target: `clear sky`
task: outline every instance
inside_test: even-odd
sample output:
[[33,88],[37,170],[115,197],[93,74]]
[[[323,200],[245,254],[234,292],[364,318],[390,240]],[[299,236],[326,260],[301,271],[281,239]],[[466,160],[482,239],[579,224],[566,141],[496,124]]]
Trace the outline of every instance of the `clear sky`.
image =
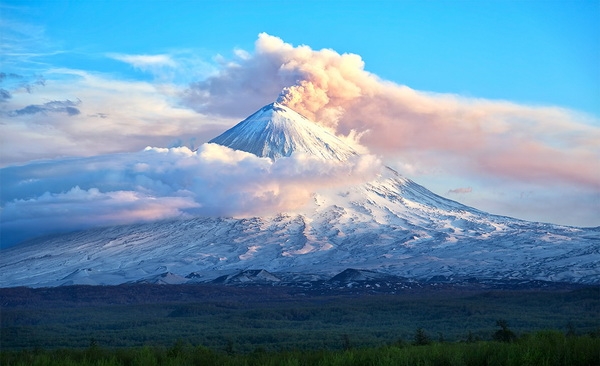
[[[361,142],[395,168],[437,193],[490,212],[533,220],[584,226],[600,225],[600,138],[600,1],[588,1],[134,1],[0,0],[1,51],[0,60],[1,166],[22,165],[35,160],[141,151],[147,145],[162,147],[185,145],[194,148],[275,98],[283,88],[295,85],[314,92],[297,107],[343,134],[368,131]],[[17,199],[36,198],[30,191],[29,196],[3,196],[2,207]]]

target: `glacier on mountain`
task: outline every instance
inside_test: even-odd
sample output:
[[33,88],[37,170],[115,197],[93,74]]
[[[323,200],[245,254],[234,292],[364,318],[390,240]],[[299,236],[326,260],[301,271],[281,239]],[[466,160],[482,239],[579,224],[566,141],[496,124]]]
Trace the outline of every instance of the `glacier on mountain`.
[[211,140],[209,142],[229,147],[235,150],[245,151],[261,157],[268,157],[272,159],[291,156],[293,154],[304,153],[326,159],[345,160],[352,156],[357,154],[355,150],[342,141],[335,135],[294,111],[278,103],[272,103],[262,108],[237,125]]
[[[278,273],[298,273],[329,277],[351,268],[410,278],[421,279],[442,276],[558,281],[580,283],[600,283],[600,228],[579,228],[531,222],[489,214],[439,196],[389,168],[382,168],[377,175],[365,181],[336,185],[312,185],[308,202],[293,209],[267,215],[240,217],[201,217],[98,228],[39,238],[2,250],[0,260],[0,287],[19,286],[55,286],[73,284],[91,284],[106,285],[143,281],[157,283],[174,283],[212,281],[218,278],[243,281],[257,276],[274,281]],[[315,156],[342,165],[358,156],[357,151],[326,130],[286,107],[275,103],[265,107],[210,142],[276,160],[291,159],[298,156]]]

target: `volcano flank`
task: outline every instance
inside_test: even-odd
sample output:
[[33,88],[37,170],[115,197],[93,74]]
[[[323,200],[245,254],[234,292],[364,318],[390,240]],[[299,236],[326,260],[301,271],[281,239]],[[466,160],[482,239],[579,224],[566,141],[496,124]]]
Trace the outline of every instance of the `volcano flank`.
[[[245,283],[256,278],[278,285],[308,279],[327,280],[349,268],[361,271],[356,278],[378,279],[392,276],[421,280],[432,278],[498,280],[548,281],[595,284],[600,282],[600,228],[578,228],[525,221],[486,213],[439,196],[390,168],[382,167],[376,176],[360,182],[349,181],[344,185],[315,184],[306,203],[295,208],[258,216],[222,216],[200,215],[190,218],[104,227],[37,238],[3,250],[0,257],[0,287],[27,286],[37,287],[79,284],[112,285],[133,282],[181,283],[210,282],[218,278]],[[326,161],[332,166],[351,164],[361,156],[356,149],[331,132],[281,104],[273,102],[208,142],[276,161],[306,156]],[[263,183],[248,181],[248,185]]]

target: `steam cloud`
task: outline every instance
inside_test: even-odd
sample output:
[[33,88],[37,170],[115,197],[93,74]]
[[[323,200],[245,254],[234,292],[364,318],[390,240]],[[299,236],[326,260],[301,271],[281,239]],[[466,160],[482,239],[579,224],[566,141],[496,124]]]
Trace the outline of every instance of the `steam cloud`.
[[204,144],[195,152],[186,147],[172,148],[148,148],[140,152],[47,161],[0,169],[2,217],[2,246],[8,246],[25,239],[44,234],[93,227],[197,216],[241,216],[268,215],[300,208],[310,200],[314,191],[321,187],[350,185],[374,178],[381,166],[377,158],[371,155],[357,156],[344,163],[323,160],[317,157],[300,154],[274,161],[214,144]]
[[279,101],[323,125],[336,128],[339,134],[347,134],[353,130],[366,132],[361,140],[371,151],[389,156],[400,156],[403,164],[417,164],[439,170],[451,166],[461,174],[480,175],[523,182],[562,182],[600,191],[600,129],[591,125],[592,117],[556,107],[533,107],[502,101],[493,101],[416,91],[408,87],[385,81],[364,70],[364,63],[358,55],[338,53],[330,49],[314,50],[307,46],[294,47],[273,36],[262,33],[258,37],[254,54],[245,53],[238,59],[225,65],[217,75],[191,85],[185,96],[187,103],[198,111],[231,116],[245,116],[261,105],[270,102],[279,95]]

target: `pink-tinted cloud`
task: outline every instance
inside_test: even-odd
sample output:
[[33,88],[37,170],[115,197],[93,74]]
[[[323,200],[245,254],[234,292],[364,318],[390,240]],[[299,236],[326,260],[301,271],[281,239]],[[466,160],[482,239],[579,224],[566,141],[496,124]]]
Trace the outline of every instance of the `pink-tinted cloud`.
[[[119,220],[173,217],[184,214],[256,214],[296,207],[307,199],[315,184],[337,184],[333,177],[347,173],[327,164],[315,164],[305,155],[272,165],[255,157],[203,147],[192,157],[178,158],[184,169],[167,157],[181,150],[170,149],[152,156],[165,164],[161,165],[136,152],[123,159],[111,155],[110,162],[100,157],[48,163],[40,172],[37,162],[21,167],[20,186],[10,186],[12,165],[39,159],[138,151],[147,146],[197,146],[224,131],[262,106],[277,99],[314,120],[366,145],[370,151],[383,155],[385,162],[442,195],[455,187],[473,187],[472,193],[459,196],[462,202],[487,211],[524,218],[570,224],[598,225],[600,188],[600,121],[576,112],[553,107],[533,107],[505,101],[495,101],[424,92],[383,80],[365,70],[360,56],[287,44],[278,38],[261,33],[252,52],[236,50],[234,60],[219,59],[220,64],[213,69],[202,66],[202,72],[188,72],[192,65],[204,65],[186,53],[189,62],[169,54],[156,58],[129,58],[129,63],[159,67],[145,70],[156,74],[155,81],[126,81],[94,72],[68,69],[46,70],[44,79],[33,88],[13,87],[0,105],[0,166],[9,167],[2,171],[3,234],[18,222],[34,227],[59,227],[86,217],[85,223],[113,223],[89,207],[106,204],[106,213],[123,215]],[[5,220],[6,215],[34,213],[58,203],[69,209],[64,222],[46,225],[41,221]],[[68,206],[76,186],[90,196],[97,188],[102,200]],[[178,75],[198,75],[197,81],[184,90],[169,80],[171,71]],[[115,198],[134,197],[138,200],[124,201],[125,206],[117,207]],[[357,166],[379,166],[379,162],[361,160]],[[238,184],[219,185],[215,173],[221,178]],[[518,197],[521,191],[533,192],[529,200]],[[54,202],[40,200],[47,190]],[[293,175],[296,168],[307,174]],[[77,106],[66,105],[77,100]],[[565,211],[577,212],[566,216]]]
[[186,147],[170,148],[148,148],[139,152],[96,156],[87,158],[56,159],[0,169],[0,212],[2,220],[2,242],[4,246],[38,235],[94,227],[196,216],[240,216],[271,215],[300,208],[312,199],[313,193],[321,188],[350,186],[373,179],[383,167],[374,155],[358,155],[344,162],[324,160],[315,156],[296,154],[275,161],[214,144],[202,144],[196,152]]
[[278,38],[262,33],[257,40],[255,51],[229,63],[224,63],[220,72],[207,80],[193,84],[185,95],[187,103],[202,112],[242,116],[276,98],[301,113],[324,125],[336,128],[339,133],[348,134],[353,130],[366,132],[361,140],[371,151],[401,159],[417,158],[409,163],[440,167],[450,166],[459,173],[521,181],[549,182],[565,182],[600,190],[600,129],[596,126],[599,122],[588,116],[560,108],[527,106],[505,101],[494,101],[417,91],[405,86],[385,81],[364,70],[364,63],[358,55],[340,54],[330,49],[314,50],[307,46],[294,47]]
[[138,81],[120,80],[110,76],[85,71],[68,69],[54,69],[47,72],[49,79],[30,93],[19,87],[11,91],[11,98],[0,105],[0,167],[17,163],[21,164],[34,159],[44,159],[68,156],[90,156],[109,153],[138,151],[149,145],[158,146],[190,145],[195,139],[200,144],[214,137],[233,124],[236,120],[204,115],[178,105],[180,91],[175,85]]

